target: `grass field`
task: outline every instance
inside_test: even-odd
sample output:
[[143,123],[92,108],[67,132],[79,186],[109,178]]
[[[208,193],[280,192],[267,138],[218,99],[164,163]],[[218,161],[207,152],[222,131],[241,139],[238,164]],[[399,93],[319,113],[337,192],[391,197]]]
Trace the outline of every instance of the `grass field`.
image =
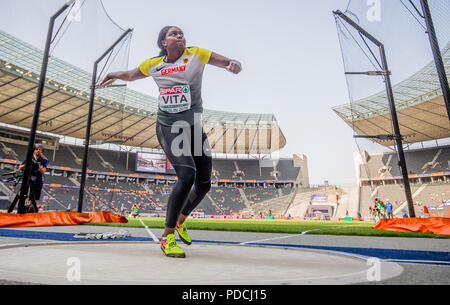
[[[306,221],[284,220],[234,220],[200,219],[188,219],[186,223],[189,230],[208,230],[225,231],[248,232],[282,233],[295,234],[306,234],[311,235],[315,234],[326,235],[374,236],[387,237],[434,238],[441,238],[448,239],[450,236],[427,233],[407,232],[399,232],[379,230],[372,229],[373,223],[369,222],[327,221]],[[103,224],[88,224],[91,225],[96,225],[120,227],[133,227],[142,228],[142,224],[138,219],[128,218],[128,223],[122,224],[113,223]],[[141,218],[144,223],[150,228],[156,228],[163,229],[165,218]]]

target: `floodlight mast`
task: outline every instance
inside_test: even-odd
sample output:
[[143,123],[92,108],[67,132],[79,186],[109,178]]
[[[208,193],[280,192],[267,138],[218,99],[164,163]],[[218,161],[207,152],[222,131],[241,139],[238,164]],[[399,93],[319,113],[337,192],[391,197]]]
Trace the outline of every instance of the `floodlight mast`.
[[424,18],[427,26],[427,31],[429,38],[436,67],[438,74],[439,79],[442,90],[447,112],[448,117],[450,122],[450,90],[448,81],[441,53],[434,26],[431,16],[430,7],[429,9],[428,0],[421,0],[421,4]]
[[343,13],[339,10],[333,12],[334,15],[341,18],[373,43],[379,48],[385,80],[386,91],[388,99],[394,130],[394,137],[396,141],[397,151],[399,162],[399,166],[401,168],[406,199],[408,206],[409,217],[415,217],[415,213],[413,203],[407,168],[404,153],[402,139],[400,132],[397,115],[394,98],[390,76],[384,45]]
[[96,89],[98,65],[109,53],[111,53],[118,44],[134,30],[129,29],[120,36],[102,56],[95,61],[93,71],[90,98],[88,117],[86,130],[85,141],[84,155],[83,159],[82,170],[78,203],[78,212],[82,213],[84,197],[84,191],[86,180],[87,167],[87,163],[91,130],[92,118],[94,106],[95,97]]
[[20,193],[17,214],[25,214],[25,201],[28,195],[28,190],[30,185],[29,181],[31,173],[31,165],[34,149],[37,128],[42,100],[43,93],[45,85],[48,64],[51,44],[52,42],[53,31],[55,20],[69,8],[76,0],[71,0],[61,7],[50,19],[47,37],[43,59],[39,81],[37,90],[37,94],[31,129],[30,128],[30,133],[27,153],[25,162],[24,173]]

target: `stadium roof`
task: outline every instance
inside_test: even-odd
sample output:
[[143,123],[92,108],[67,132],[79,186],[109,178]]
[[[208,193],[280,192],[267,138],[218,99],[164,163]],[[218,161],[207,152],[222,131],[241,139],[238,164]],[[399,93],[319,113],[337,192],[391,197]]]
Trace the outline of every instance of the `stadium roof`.
[[[122,87],[97,90],[91,130],[91,141],[156,149],[161,149],[155,133],[157,106],[156,98]],[[87,72],[54,57],[50,57],[46,82],[41,109],[38,130],[43,132],[82,139],[85,138],[86,123],[92,75]],[[0,30],[0,122],[30,129],[33,116],[37,89],[42,62],[43,52]],[[286,144],[286,140],[273,114],[251,114],[216,111],[205,109],[203,116],[204,127],[214,153],[241,154],[267,154],[282,149]]]
[[[405,143],[413,143],[450,137],[450,125],[442,92],[434,61],[409,78],[393,87],[395,101],[400,130]],[[332,108],[358,135],[383,135],[392,134],[392,124],[389,105],[387,99],[386,92],[383,91],[372,96],[347,104]],[[442,51],[444,64],[448,75],[450,75],[450,43]],[[389,146],[395,145],[394,141],[382,141],[376,140],[380,145]]]

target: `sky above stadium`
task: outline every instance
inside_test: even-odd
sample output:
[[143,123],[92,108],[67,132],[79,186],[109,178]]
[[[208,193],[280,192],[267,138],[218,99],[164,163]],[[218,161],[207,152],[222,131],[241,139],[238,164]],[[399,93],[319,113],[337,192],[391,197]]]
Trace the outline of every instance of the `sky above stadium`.
[[[203,83],[204,108],[224,111],[248,113],[270,113],[275,115],[287,140],[287,145],[280,153],[280,157],[290,157],[297,153],[307,155],[311,184],[322,184],[326,179],[331,184],[357,184],[352,153],[357,149],[351,128],[330,109],[348,102],[349,98],[336,26],[332,11],[338,9],[345,11],[348,0],[301,1],[297,0],[239,0],[217,1],[199,0],[191,1],[103,0],[104,6],[113,20],[123,28],[134,28],[128,67],[134,68],[147,58],[156,56],[160,53],[156,43],[159,30],[166,25],[177,25],[184,31],[188,46],[198,46],[240,61],[243,67],[242,73],[237,76],[219,68],[206,66]],[[42,49],[44,44],[48,23],[48,17],[65,1],[59,0],[46,0],[42,8],[36,10],[37,0],[2,0],[0,6],[10,10],[0,10],[1,29]],[[128,84],[131,89],[153,96],[158,96],[157,86],[150,78]],[[28,5],[32,1],[33,9]]]

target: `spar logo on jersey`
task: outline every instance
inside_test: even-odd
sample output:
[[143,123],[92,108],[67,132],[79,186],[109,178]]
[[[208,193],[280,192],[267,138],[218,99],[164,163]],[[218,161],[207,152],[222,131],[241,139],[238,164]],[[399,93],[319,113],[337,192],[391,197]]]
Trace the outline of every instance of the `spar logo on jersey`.
[[187,65],[183,65],[181,66],[175,65],[177,66],[172,66],[168,68],[164,69],[161,70],[161,76],[168,75],[176,73],[183,72],[186,70]]
[[169,95],[186,94],[190,92],[190,90],[189,86],[175,86],[177,87],[165,88],[161,88],[160,90],[160,94],[166,96],[164,95]]

